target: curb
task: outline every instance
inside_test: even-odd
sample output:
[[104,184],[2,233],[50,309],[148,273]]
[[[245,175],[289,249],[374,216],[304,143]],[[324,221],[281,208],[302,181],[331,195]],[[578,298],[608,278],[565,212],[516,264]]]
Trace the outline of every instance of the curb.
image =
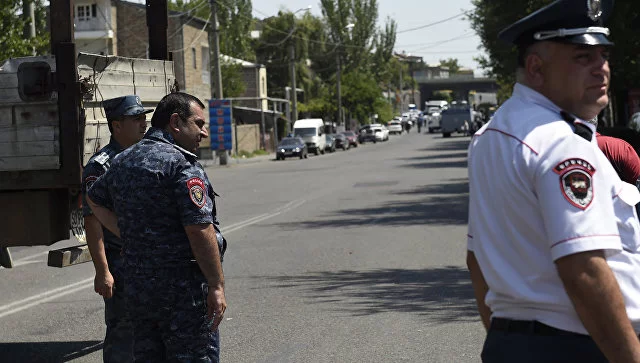
[[207,159],[199,159],[200,164],[204,167],[232,167],[238,165],[259,163],[261,162],[270,161],[275,159],[275,154],[270,154],[266,155],[255,156],[251,158],[235,158],[229,157],[227,165],[219,165],[219,158]]

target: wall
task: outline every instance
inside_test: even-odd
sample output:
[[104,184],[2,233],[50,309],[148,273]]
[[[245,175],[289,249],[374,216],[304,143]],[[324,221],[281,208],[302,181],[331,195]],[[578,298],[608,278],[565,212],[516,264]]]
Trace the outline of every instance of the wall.
[[114,36],[117,40],[117,46],[118,52],[116,55],[134,58],[147,58],[148,36],[148,30],[146,22],[146,15],[145,8],[141,7],[121,1],[117,1],[117,25]]
[[[238,142],[237,149],[239,151],[243,150],[248,152],[252,152],[260,149],[260,126],[254,124],[252,125],[237,125],[236,129],[237,131],[237,138]],[[235,153],[235,133],[234,136],[234,148],[233,152]]]

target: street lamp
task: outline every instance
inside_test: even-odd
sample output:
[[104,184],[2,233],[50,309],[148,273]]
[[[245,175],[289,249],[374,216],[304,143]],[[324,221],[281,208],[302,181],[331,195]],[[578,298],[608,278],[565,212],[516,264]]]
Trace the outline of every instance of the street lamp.
[[[338,107],[337,114],[337,124],[339,125],[343,123],[342,111],[341,90],[341,64],[340,49],[342,45],[342,36],[338,40],[336,56],[337,66],[337,85],[336,83],[337,91],[337,109]],[[351,23],[344,27],[349,32],[356,24]],[[348,126],[345,122],[345,130],[349,130]]]
[[[293,122],[297,121],[297,96],[296,79],[295,60],[295,56],[294,41],[290,39],[289,46],[290,66],[291,82],[292,96],[293,96],[292,100],[291,109],[292,109],[291,116],[291,127],[293,127]],[[305,8],[299,9],[292,13],[293,19],[293,24],[292,29],[289,36],[293,36],[296,27],[295,18],[295,14],[302,11],[308,11],[313,7],[310,5]],[[291,128],[287,127],[287,132],[291,132]]]

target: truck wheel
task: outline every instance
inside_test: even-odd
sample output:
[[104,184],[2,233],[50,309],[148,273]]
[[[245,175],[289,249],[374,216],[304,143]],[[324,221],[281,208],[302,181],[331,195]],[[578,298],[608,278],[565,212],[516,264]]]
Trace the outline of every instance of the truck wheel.
[[324,149],[319,152],[323,155],[325,154],[325,150]]
[[428,131],[428,133],[433,134],[434,133],[434,129],[433,128],[429,128]]
[[318,148],[315,148],[314,151],[314,153],[316,156],[319,155],[319,151]]
[[447,138],[451,136],[451,133],[450,132],[446,132],[444,133],[443,134],[443,138]]

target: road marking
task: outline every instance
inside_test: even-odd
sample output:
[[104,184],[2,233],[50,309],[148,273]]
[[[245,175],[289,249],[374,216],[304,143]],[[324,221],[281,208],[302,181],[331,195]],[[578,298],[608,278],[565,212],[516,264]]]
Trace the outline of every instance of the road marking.
[[[68,285],[50,290],[4,305],[0,305],[0,318],[19,312],[44,303],[76,292],[93,286],[94,277],[92,277]],[[238,223],[233,224],[224,229],[223,233],[228,234],[256,223],[269,219],[298,207],[305,203],[307,200],[295,200],[288,203],[272,212],[259,215]],[[15,262],[21,261],[25,264],[32,263],[27,260],[49,253],[45,252],[22,258]]]
[[306,200],[295,200],[297,201],[292,201],[281,207],[277,209],[272,213],[264,214],[252,218],[245,221],[234,224],[222,229],[222,234],[228,234],[235,231],[271,218],[296,208],[300,206],[306,202]]
[[[0,318],[31,307],[51,300],[77,291],[93,285],[94,278],[92,277],[87,279],[68,285],[50,290],[4,305],[0,306]],[[14,309],[11,308],[18,306],[20,306]],[[70,288],[73,290],[66,290]]]

